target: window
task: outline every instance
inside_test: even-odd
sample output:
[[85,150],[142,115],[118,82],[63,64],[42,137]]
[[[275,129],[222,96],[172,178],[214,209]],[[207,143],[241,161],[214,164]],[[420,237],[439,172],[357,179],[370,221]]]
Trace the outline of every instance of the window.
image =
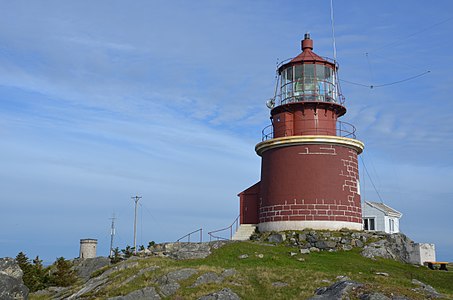
[[389,219],[389,230],[390,232],[394,232],[394,219]]
[[376,230],[375,227],[375,218],[363,218],[364,228],[364,230],[368,230],[372,231]]

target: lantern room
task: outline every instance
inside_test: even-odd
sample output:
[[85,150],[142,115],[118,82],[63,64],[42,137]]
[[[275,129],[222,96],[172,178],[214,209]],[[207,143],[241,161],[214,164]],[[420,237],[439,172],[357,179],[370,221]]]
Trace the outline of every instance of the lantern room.
[[307,33],[302,41],[302,51],[299,55],[278,67],[277,93],[268,105],[271,110],[271,116],[272,126],[263,129],[263,141],[268,139],[289,136],[313,135],[346,136],[353,137],[355,129],[347,124],[342,124],[336,120],[346,113],[346,108],[342,105],[344,101],[339,90],[337,79],[337,64],[330,59],[321,57],[313,52],[313,41]]
[[310,38],[310,34],[306,33],[302,45],[302,53],[287,63],[283,64],[278,68],[278,72],[280,87],[280,98],[279,105],[289,103],[306,101],[329,102],[339,103],[336,79],[336,73],[337,67],[335,63],[319,56],[313,52],[313,42]]

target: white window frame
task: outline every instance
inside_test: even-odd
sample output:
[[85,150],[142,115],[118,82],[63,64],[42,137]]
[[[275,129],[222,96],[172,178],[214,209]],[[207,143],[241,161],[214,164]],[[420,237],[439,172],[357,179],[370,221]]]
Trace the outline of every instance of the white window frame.
[[[365,217],[364,216],[363,221],[364,230],[369,231],[376,231],[376,217]],[[370,229],[370,220],[373,220],[373,229]],[[365,228],[368,227],[368,229]],[[365,225],[366,224],[368,225]]]
[[393,218],[389,218],[389,232],[392,233],[395,231],[395,222]]

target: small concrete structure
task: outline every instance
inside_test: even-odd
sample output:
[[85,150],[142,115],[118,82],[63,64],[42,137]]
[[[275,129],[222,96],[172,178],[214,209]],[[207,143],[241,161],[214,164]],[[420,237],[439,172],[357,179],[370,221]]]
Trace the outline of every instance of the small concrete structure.
[[371,231],[380,231],[391,234],[400,232],[399,220],[402,217],[402,213],[390,207],[383,203],[367,201],[362,202],[362,215],[364,230]]
[[250,224],[241,224],[240,226],[232,238],[232,240],[236,240],[241,241],[250,240],[250,238],[255,231],[257,227],[256,225]]
[[97,239],[81,239],[80,242],[80,249],[79,258],[81,259],[94,258],[96,257],[97,243]]
[[423,265],[427,262],[436,262],[435,246],[434,244],[424,243],[415,243],[413,251],[411,254],[411,259],[412,263]]

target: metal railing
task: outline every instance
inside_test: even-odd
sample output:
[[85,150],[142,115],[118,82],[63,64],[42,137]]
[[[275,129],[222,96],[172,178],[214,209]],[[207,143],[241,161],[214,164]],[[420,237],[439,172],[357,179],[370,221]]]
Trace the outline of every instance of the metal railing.
[[[283,136],[290,136],[313,135],[332,135],[332,129],[330,128],[318,126],[319,127],[314,127],[301,130],[286,129]],[[351,138],[355,139],[356,137],[355,133],[356,131],[355,127],[351,124],[346,122],[337,121],[335,131],[337,136]],[[265,127],[262,131],[262,141],[265,141],[274,138],[274,132],[272,124]],[[310,124],[318,124],[313,120],[306,120],[307,122],[314,121]],[[293,121],[288,122],[293,124]]]
[[189,243],[191,242],[190,237],[191,239],[191,235],[199,232],[199,243],[202,243],[202,228],[201,228],[197,230],[196,230],[185,235],[178,239],[176,242],[180,242],[181,240],[186,238],[186,236],[188,240],[186,241]]
[[[209,232],[208,233],[209,237],[210,235],[210,241],[212,241],[212,239],[219,240],[231,240],[233,236],[233,234],[238,230],[239,224],[239,222],[240,214],[231,225],[227,227]],[[217,235],[218,233],[223,232],[228,230],[229,232],[229,238],[222,237]],[[233,231],[233,227],[235,227],[234,233]]]

